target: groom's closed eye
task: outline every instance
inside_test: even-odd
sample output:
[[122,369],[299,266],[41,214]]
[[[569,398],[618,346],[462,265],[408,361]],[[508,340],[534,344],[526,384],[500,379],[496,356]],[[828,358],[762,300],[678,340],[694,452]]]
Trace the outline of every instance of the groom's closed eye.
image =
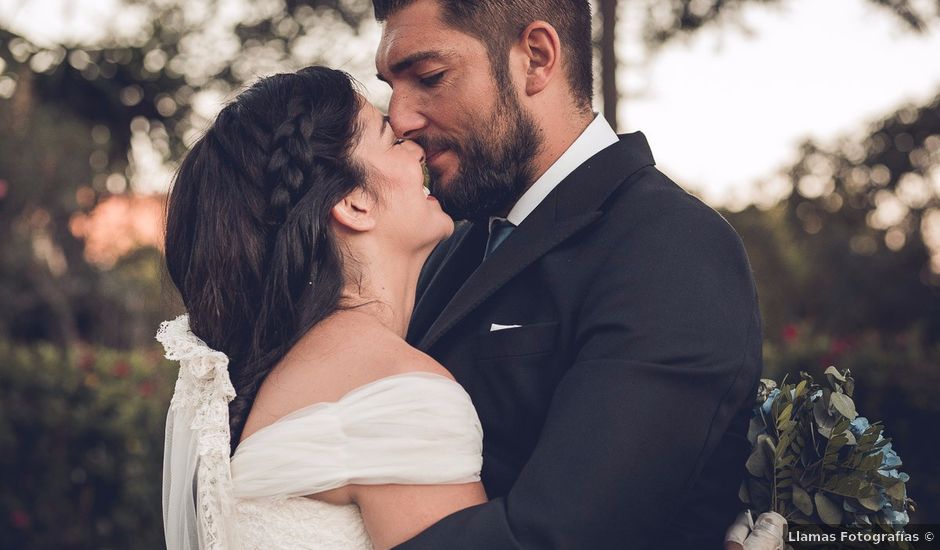
[[443,77],[446,72],[444,69],[440,71],[426,76],[419,77],[419,81],[423,86],[428,87],[433,87],[439,84],[443,78]]

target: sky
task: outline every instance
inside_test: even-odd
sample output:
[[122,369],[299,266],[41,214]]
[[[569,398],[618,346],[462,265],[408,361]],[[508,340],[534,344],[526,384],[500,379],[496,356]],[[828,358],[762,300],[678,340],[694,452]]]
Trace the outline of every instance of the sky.
[[641,97],[622,99],[621,131],[642,130],[648,137],[659,167],[680,183],[701,193],[713,203],[739,203],[754,200],[755,181],[769,178],[796,160],[797,145],[809,138],[825,143],[864,131],[866,127],[906,103],[923,104],[940,93],[940,28],[935,25],[931,32],[920,36],[902,25],[895,16],[862,0],[796,0],[779,9],[751,5],[742,15],[753,36],[729,28],[700,30],[689,42],[670,45],[634,78],[646,82]]
[[[759,181],[775,181],[774,175],[796,159],[797,146],[808,138],[827,145],[844,136],[859,135],[870,124],[905,104],[922,104],[940,92],[940,24],[920,36],[902,25],[894,16],[864,0],[785,0],[782,6],[748,6],[741,14],[748,33],[728,24],[700,31],[687,40],[677,41],[648,57],[625,36],[617,46],[627,61],[621,69],[621,84],[628,92],[621,101],[619,131],[643,131],[648,137],[659,167],[679,183],[714,205],[740,207],[752,201],[767,202],[774,200],[774,185],[756,186]],[[117,0],[0,0],[0,21],[40,43],[66,36],[78,39],[97,36]],[[358,75],[379,102],[383,97],[382,84],[369,74]],[[622,27],[627,30],[635,19],[626,9],[621,15]],[[116,22],[116,28],[132,28],[135,21]],[[373,30],[372,45],[378,42],[378,30]]]

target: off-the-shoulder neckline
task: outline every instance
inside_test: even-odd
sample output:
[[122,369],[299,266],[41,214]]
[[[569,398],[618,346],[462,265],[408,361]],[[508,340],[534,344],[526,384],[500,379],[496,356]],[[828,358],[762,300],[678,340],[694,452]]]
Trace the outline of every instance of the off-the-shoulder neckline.
[[377,385],[401,378],[410,377],[416,377],[432,379],[437,379],[448,382],[463,390],[461,385],[453,379],[442,374],[424,371],[410,371],[381,377],[349,390],[334,401],[322,401],[301,407],[277,419],[254,432],[239,443],[235,450],[235,454],[244,445],[258,434],[281,423],[302,415],[314,409],[331,407],[340,404],[357,394]]

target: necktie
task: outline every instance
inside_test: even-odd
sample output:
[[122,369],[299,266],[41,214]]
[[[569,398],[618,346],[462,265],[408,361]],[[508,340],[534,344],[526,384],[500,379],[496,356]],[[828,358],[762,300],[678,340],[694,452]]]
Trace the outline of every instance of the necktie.
[[515,228],[515,225],[503,218],[493,218],[491,225],[484,258],[488,257],[504,241]]

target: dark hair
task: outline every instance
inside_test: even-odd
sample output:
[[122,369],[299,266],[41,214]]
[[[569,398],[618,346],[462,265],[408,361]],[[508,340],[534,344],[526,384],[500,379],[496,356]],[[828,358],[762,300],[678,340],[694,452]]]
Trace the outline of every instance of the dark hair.
[[343,256],[329,225],[331,207],[365,183],[364,170],[350,158],[359,132],[358,113],[362,102],[348,74],[323,67],[311,67],[292,74],[278,74],[258,81],[223,109],[210,129],[197,141],[180,166],[169,200],[165,242],[167,267],[189,313],[191,330],[212,348],[223,352],[230,358],[229,371],[237,395],[229,406],[232,448],[236,446],[259,387],[273,367],[310,327],[338,310],[345,279]]
[[[589,0],[434,0],[442,9],[444,22],[454,28],[481,40],[486,46],[497,82],[502,87],[508,87],[508,52],[511,44],[529,24],[537,20],[546,21],[556,29],[563,45],[569,54],[567,61],[567,73],[569,84],[579,107],[590,110],[593,97],[592,23]],[[378,22],[386,21],[389,16],[413,3],[416,0],[373,0],[374,13]]]

